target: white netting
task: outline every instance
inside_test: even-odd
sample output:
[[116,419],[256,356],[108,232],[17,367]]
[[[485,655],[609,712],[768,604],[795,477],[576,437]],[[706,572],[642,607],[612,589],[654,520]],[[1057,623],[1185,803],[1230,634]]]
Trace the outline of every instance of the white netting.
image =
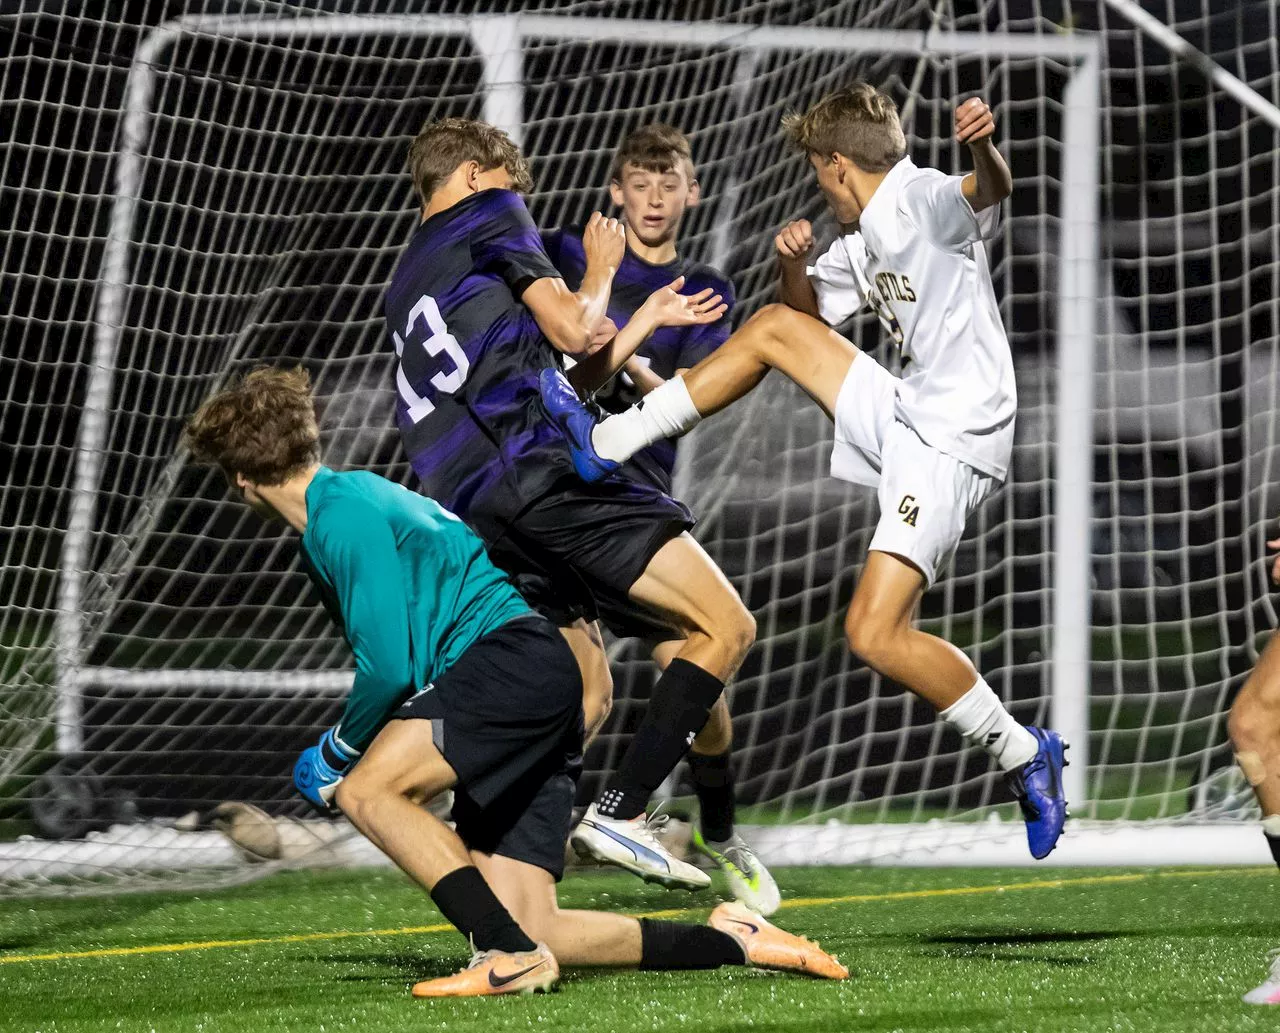
[[[263,361],[304,360],[318,381],[328,462],[406,475],[390,420],[392,384],[379,296],[416,216],[402,162],[409,137],[427,117],[480,114],[512,81],[486,77],[483,40],[471,30],[434,34],[381,23],[369,32],[277,32],[311,13],[283,3],[190,3],[186,15],[225,18],[155,35],[172,4],[138,4],[127,22],[30,3],[3,17],[4,106],[14,128],[4,152],[6,322],[0,416],[14,455],[0,497],[0,819],[11,834],[83,830],[87,822],[167,819],[227,797],[287,810],[291,760],[335,714],[350,659],[294,565],[292,543],[227,502],[221,480],[174,455],[182,418],[228,374]],[[1277,434],[1273,420],[1280,288],[1280,173],[1276,132],[1092,2],[1067,15],[1051,0],[956,4],[907,0],[830,3],[547,3],[438,4],[437,16],[530,12],[765,26],[926,29],[936,12],[944,28],[1058,39],[1068,26],[1103,33],[1103,263],[1099,286],[1091,801],[1074,809],[1098,817],[1177,817],[1188,809],[1188,787],[1226,756],[1222,712],[1270,619],[1258,564]],[[953,98],[978,89],[993,103],[1017,185],[992,261],[1019,376],[1019,437],[1010,483],[976,518],[950,577],[925,600],[923,622],[966,650],[1023,721],[1047,719],[1050,656],[1057,254],[1066,61],[774,51],[682,43],[673,31],[670,45],[526,39],[521,48],[523,141],[539,184],[530,209],[544,227],[579,220],[605,200],[602,182],[619,135],[645,120],[669,119],[691,131],[707,201],[689,217],[684,249],[734,275],[741,318],[770,297],[772,231],[784,218],[821,213],[807,169],[777,138],[777,117],[858,73],[911,102],[912,155],[948,170],[964,166],[949,138]],[[1002,798],[983,758],[962,749],[921,704],[870,674],[844,648],[841,616],[873,525],[873,500],[826,477],[829,424],[789,386],[774,381],[690,440],[678,480],[702,522],[700,535],[758,615],[761,637],[738,681],[733,704],[742,801],[763,821],[898,821],[975,815]],[[138,885],[195,862],[238,876],[235,860],[145,825],[95,849],[0,843],[0,885],[131,873]],[[1260,1],[1214,15],[1207,3],[1159,5],[1158,15],[1274,101],[1280,91],[1274,6]],[[593,773],[611,764],[652,675],[625,646],[617,651],[618,713],[588,760]],[[81,492],[72,489],[95,345],[112,359],[101,451]],[[115,212],[115,239],[128,242],[117,307],[103,304],[103,258]],[[78,516],[88,533],[62,584],[74,606],[57,625],[59,561]],[[136,205],[125,222],[115,195],[127,151],[137,153]],[[147,45],[151,90],[129,92],[131,63]],[[342,5],[352,16],[396,15],[395,3]],[[870,348],[878,331],[860,321],[848,333]]]

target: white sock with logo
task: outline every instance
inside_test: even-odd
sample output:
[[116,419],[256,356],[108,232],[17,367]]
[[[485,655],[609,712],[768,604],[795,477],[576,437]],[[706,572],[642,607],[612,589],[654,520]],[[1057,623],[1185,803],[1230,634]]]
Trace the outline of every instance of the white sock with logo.
[[939,717],[953,728],[971,745],[982,746],[1002,770],[1009,771],[1031,760],[1038,751],[1037,741],[1027,729],[1017,723],[981,675],[975,685],[953,704],[939,713]]
[[661,440],[685,433],[697,424],[702,418],[695,406],[681,377],[674,377],[649,393],[638,403],[622,413],[609,416],[596,425],[592,433],[592,443],[597,454],[608,461],[623,462],[642,449]]

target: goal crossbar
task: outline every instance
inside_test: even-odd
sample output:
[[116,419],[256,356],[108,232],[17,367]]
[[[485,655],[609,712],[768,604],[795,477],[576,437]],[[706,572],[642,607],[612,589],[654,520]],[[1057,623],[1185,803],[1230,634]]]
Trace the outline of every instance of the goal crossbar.
[[106,444],[117,356],[124,327],[136,215],[151,127],[152,102],[163,55],[183,38],[208,34],[247,40],[377,36],[464,37],[471,41],[481,65],[484,117],[521,140],[523,116],[523,45],[530,40],[647,44],[673,48],[717,47],[746,52],[805,51],[982,57],[992,59],[1044,58],[1060,62],[1071,71],[1064,97],[1061,246],[1056,298],[1059,319],[1053,577],[1052,721],[1073,743],[1075,764],[1065,772],[1069,797],[1085,798],[1090,642],[1090,520],[1098,247],[1099,138],[1101,46],[1096,37],[1074,34],[1046,38],[999,33],[755,26],[544,15],[398,16],[348,15],[290,19],[190,16],[159,25],[140,44],[131,63],[114,175],[114,193],[95,303],[93,346],[86,396],[77,436],[71,508],[61,555],[56,632],[56,748],[65,755],[82,747],[82,691],[100,685],[146,692],[174,688],[212,688],[227,692],[345,691],[353,675],[344,671],[297,672],[188,670],[135,670],[85,665],[83,598]]

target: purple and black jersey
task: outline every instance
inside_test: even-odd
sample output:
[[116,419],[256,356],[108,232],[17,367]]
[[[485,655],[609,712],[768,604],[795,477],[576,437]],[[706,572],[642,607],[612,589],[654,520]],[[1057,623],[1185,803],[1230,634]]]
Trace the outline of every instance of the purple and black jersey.
[[542,414],[538,385],[539,370],[559,364],[559,356],[519,298],[530,284],[545,277],[560,278],[519,194],[494,188],[473,195],[422,222],[403,253],[383,301],[388,336],[398,356],[396,419],[407,454],[426,494],[465,519],[476,506],[494,515],[512,514],[573,470],[561,437]]
[[[683,274],[687,279],[681,293],[692,294],[711,286],[733,310],[734,289],[727,277],[707,265],[679,260],[661,266],[644,261],[628,248],[615,278],[607,314],[620,329],[651,294]],[[692,367],[725,342],[732,330],[729,312],[713,324],[659,328],[635,353],[659,376],[669,380],[678,369]],[[547,254],[571,290],[579,289],[586,266],[581,229],[569,228],[543,234]],[[676,441],[663,440],[638,453],[629,464],[666,491],[670,490],[676,452]],[[641,397],[622,373],[594,397],[608,411],[621,412]]]

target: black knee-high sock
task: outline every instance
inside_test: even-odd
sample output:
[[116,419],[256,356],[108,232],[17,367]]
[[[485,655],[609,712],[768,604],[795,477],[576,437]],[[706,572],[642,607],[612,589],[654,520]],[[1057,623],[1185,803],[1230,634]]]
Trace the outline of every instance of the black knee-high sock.
[[446,919],[471,941],[477,951],[496,950],[512,953],[535,950],[536,945],[524,932],[494,894],[476,867],[467,866],[452,871],[439,880],[429,894]]
[[695,790],[699,803],[701,832],[705,840],[722,842],[732,837],[735,821],[735,804],[733,774],[729,750],[717,755],[704,755],[691,750],[687,758]]
[[643,812],[652,794],[688,750],[693,738],[705,725],[710,709],[723,691],[724,683],[709,672],[681,658],[672,660],[654,688],[647,711],[619,766],[607,783],[598,803],[599,812],[608,817],[631,819]]
[[653,970],[711,969],[726,965],[745,965],[746,961],[743,950],[731,936],[712,927],[640,918],[642,941],[641,968]]
[[1280,867],[1280,836],[1273,836],[1264,832],[1274,860]]

